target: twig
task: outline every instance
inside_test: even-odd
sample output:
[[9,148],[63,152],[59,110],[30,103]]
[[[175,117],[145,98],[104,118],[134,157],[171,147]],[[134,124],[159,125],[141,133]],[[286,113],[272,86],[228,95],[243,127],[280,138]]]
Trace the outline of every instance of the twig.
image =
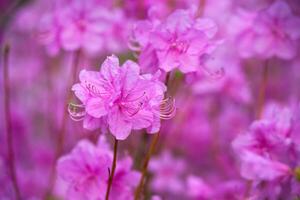
[[18,181],[16,173],[15,160],[15,156],[13,146],[13,134],[11,117],[10,102],[10,85],[8,64],[9,58],[10,48],[9,44],[4,47],[3,58],[3,66],[4,94],[4,107],[6,127],[7,137],[7,143],[8,161],[10,172],[12,183],[15,191],[16,197],[16,199],[20,200],[21,198],[20,191],[18,183]]
[[109,178],[106,194],[105,199],[108,200],[109,200],[109,195],[111,190],[112,182],[113,184],[113,179],[115,171],[117,158],[118,142],[118,141],[115,137],[114,148],[114,152],[112,166],[110,171],[109,169]]

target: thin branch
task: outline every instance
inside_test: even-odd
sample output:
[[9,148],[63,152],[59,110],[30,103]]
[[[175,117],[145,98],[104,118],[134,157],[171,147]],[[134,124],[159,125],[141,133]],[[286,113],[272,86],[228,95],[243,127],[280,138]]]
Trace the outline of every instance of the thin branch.
[[4,94],[4,107],[6,127],[7,139],[7,143],[8,161],[10,172],[12,183],[15,191],[16,197],[16,199],[20,200],[21,198],[20,191],[18,183],[17,174],[16,176],[15,157],[13,145],[13,134],[11,117],[10,102],[10,87],[9,72],[9,68],[8,64],[9,60],[10,47],[11,46],[7,45],[4,47],[3,58],[3,66]]
[[51,196],[55,181],[55,167],[56,161],[60,156],[62,153],[64,145],[65,137],[68,121],[68,115],[67,106],[70,101],[71,101],[72,97],[72,93],[71,88],[75,81],[77,76],[77,72],[78,70],[81,53],[80,49],[73,53],[73,58],[70,75],[67,84],[66,92],[67,91],[64,102],[64,105],[62,121],[60,129],[58,135],[57,139],[57,143],[54,161],[52,168],[52,171],[50,175],[49,184],[49,189],[46,193],[46,198]]
[[118,141],[115,137],[114,147],[114,151],[113,160],[112,164],[111,171],[109,169],[109,176],[110,174],[109,178],[106,194],[105,199],[108,200],[109,200],[109,196],[111,189],[113,181],[114,174],[115,172],[117,158],[118,142]]
[[148,165],[151,157],[155,150],[155,148],[158,142],[159,136],[159,132],[155,134],[151,142],[149,150],[147,153],[146,157],[143,164],[142,171],[142,175],[138,186],[135,193],[135,200],[138,200],[142,191],[146,177],[148,168]]

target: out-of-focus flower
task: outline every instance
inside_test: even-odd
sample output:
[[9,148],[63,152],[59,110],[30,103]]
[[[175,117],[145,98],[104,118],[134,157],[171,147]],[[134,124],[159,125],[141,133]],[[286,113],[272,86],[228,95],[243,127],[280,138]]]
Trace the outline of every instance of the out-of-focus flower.
[[[297,155],[299,152],[299,143],[295,140],[292,139],[296,133],[293,129],[292,123],[295,120],[291,110],[280,106],[276,104],[270,104],[266,109],[264,113],[263,118],[252,123],[249,132],[240,135],[233,141],[233,146],[241,161],[241,173],[242,177],[255,182],[254,188],[261,188],[262,190],[256,190],[257,195],[261,195],[264,188],[269,186],[274,188],[277,187],[277,198],[281,195],[285,194],[285,186],[293,184],[293,169],[299,165],[299,161]],[[273,195],[272,193],[268,193],[268,195]]]
[[184,183],[182,179],[182,177],[185,171],[186,167],[184,160],[179,159],[172,156],[170,152],[163,152],[161,156],[151,159],[150,163],[149,164],[149,169],[153,174],[154,176],[152,180],[151,185],[154,191],[159,192],[164,192],[174,194],[179,194],[183,192],[184,188]]
[[136,44],[137,48],[132,48],[135,50],[140,50],[141,52],[139,61],[142,67],[148,68],[160,68],[167,72],[177,69],[185,73],[198,71],[202,64],[202,57],[208,55],[216,48],[217,42],[213,39],[217,31],[217,26],[211,19],[205,18],[196,18],[196,13],[192,10],[177,10],[170,15],[164,20],[140,21],[136,26],[133,35],[133,40]]
[[297,42],[300,37],[300,31],[298,27],[300,26],[300,18],[292,13],[291,9],[286,2],[279,0],[276,1],[267,8],[256,12],[249,12],[240,10],[239,16],[232,21],[232,30],[233,28],[235,33],[237,30],[236,42],[239,48],[238,51],[241,56],[244,57],[258,56],[262,58],[269,58],[275,56],[284,59],[291,59],[297,54]]
[[187,190],[188,188],[187,194],[189,197],[203,199],[210,199],[212,196],[213,192],[212,188],[205,183],[200,177],[194,176],[189,176],[187,179]]
[[94,118],[102,119],[107,123],[112,134],[118,139],[126,139],[130,133],[132,129],[137,129],[148,128],[149,133],[154,133],[158,131],[160,126],[160,106],[163,100],[166,87],[162,82],[158,81],[156,77],[149,74],[144,75],[140,75],[140,69],[138,65],[131,61],[126,61],[120,68],[118,58],[114,56],[109,56],[102,65],[100,72],[82,70],[80,74],[80,79],[81,83],[74,85],[72,89],[85,107],[86,113]]
[[[215,75],[219,75],[220,78],[216,77],[216,80],[209,78],[202,73],[197,73],[196,77],[194,77],[193,90],[194,93],[200,95],[214,94],[221,95],[224,99],[224,97],[228,97],[238,102],[245,103],[250,103],[252,98],[251,96],[250,89],[243,71],[241,65],[240,61],[235,57],[237,56],[228,55],[228,50],[224,48],[220,48],[212,54],[212,58],[208,60],[205,64],[208,72],[215,72]],[[225,69],[224,74],[219,74],[222,73],[219,69]],[[225,45],[229,45],[229,43],[225,43]]]
[[209,184],[200,177],[192,175],[190,175],[187,179],[187,197],[197,200],[221,199],[225,199],[223,200],[230,199],[242,199],[242,193],[244,189],[244,186],[241,181],[235,180],[231,180],[227,181],[217,180],[212,183]]
[[[109,174],[108,169],[110,169],[112,161],[112,153],[105,141],[103,137],[101,137],[97,146],[86,140],[79,141],[76,147],[72,151],[71,153],[60,158],[57,164],[58,177],[61,177],[67,186],[67,190],[65,196],[66,199],[76,199],[80,200],[87,199],[102,199],[105,197]],[[113,181],[112,187],[111,198],[118,200],[123,200],[132,198],[134,189],[137,186],[140,175],[139,173],[131,170],[132,164],[131,158],[127,157],[118,161],[116,170]]]
[[67,51],[72,51],[82,49],[89,54],[94,55],[105,50],[112,51],[119,51],[124,49],[127,25],[129,21],[125,21],[122,11],[111,6],[105,5],[100,1],[94,0],[83,1],[77,0],[66,1],[66,0],[61,2],[54,2],[53,9],[49,12],[47,12],[43,15],[39,24],[39,40],[46,45],[50,53],[55,54],[62,48]]

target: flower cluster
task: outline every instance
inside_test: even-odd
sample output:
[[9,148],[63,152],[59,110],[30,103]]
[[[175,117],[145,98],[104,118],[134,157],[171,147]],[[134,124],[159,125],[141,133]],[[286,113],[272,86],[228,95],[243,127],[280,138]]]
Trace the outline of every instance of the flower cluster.
[[11,1],[5,0],[0,2],[0,38],[1,44],[0,63],[0,102],[1,106],[0,125],[0,162],[0,199],[25,200],[49,199],[56,200],[218,200],[300,200],[300,90],[300,5],[298,0],[79,0],[35,0]]
[[184,73],[193,72],[197,71],[203,63],[203,59],[211,53],[216,47],[218,43],[217,41],[213,39],[217,31],[217,27],[213,20],[206,18],[197,18],[196,13],[191,10],[176,10],[165,19],[161,20],[155,18],[151,20],[138,22],[135,27],[133,33],[132,49],[140,51],[139,61],[142,67],[149,68],[158,68],[168,72],[175,69],[178,69]]
[[[114,9],[110,3],[103,4],[101,1],[95,0],[82,1],[80,0],[65,0],[61,1],[54,1],[49,10],[41,18],[38,29],[38,38],[42,44],[45,44],[50,54],[57,54],[60,49],[67,51],[72,51],[81,49],[90,54],[95,55],[106,50],[107,51],[111,51],[118,52],[125,48],[125,44],[123,40],[126,36],[127,27],[120,24],[123,23],[123,12],[119,9]],[[110,40],[107,42],[103,41],[105,40]]]
[[288,4],[283,1],[276,1],[267,8],[260,10],[257,12],[253,13],[245,11],[240,11],[237,18],[234,23],[234,28],[238,33],[237,37],[239,50],[240,55],[244,57],[257,56],[264,58],[269,58],[275,56],[284,59],[290,59],[296,56],[297,50],[296,42],[300,37],[300,30],[294,27],[300,27],[300,17],[293,15],[292,11]]
[[[285,197],[288,193],[291,197],[299,193],[299,189],[297,180],[293,172],[298,169],[299,159],[299,148],[300,146],[297,134],[298,129],[295,129],[295,124],[299,122],[294,113],[291,109],[274,104],[271,104],[267,106],[262,119],[255,121],[251,124],[250,129],[247,133],[241,133],[233,142],[233,146],[241,161],[241,175],[246,179],[253,181],[253,188],[255,189],[254,196],[259,199]],[[272,188],[276,188],[276,191],[272,191]],[[262,194],[261,190],[265,191]],[[296,108],[297,111],[300,108]]]

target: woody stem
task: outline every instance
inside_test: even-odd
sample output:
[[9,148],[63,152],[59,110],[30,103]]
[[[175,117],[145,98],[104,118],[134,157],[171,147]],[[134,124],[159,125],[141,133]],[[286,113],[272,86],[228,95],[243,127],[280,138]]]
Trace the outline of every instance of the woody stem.
[[21,196],[16,173],[15,161],[15,157],[13,145],[13,134],[11,117],[10,102],[10,88],[9,73],[8,64],[9,58],[10,48],[7,44],[4,48],[3,57],[3,65],[4,95],[4,108],[6,123],[7,143],[8,163],[13,187],[15,191],[16,199],[19,200],[21,199]]
[[[47,197],[51,196],[54,185],[55,177],[55,163],[61,154],[63,150],[64,143],[68,119],[68,113],[66,107],[67,106],[64,106],[62,120],[61,126],[59,132],[57,139],[57,143],[56,148],[54,163],[53,164],[49,182],[50,188],[49,186],[49,191],[47,191],[46,197]],[[81,53],[80,49],[73,53],[73,58],[72,62],[70,75],[67,84],[67,93],[65,97],[64,104],[64,105],[68,105],[68,104],[72,97],[72,93],[71,88],[75,81],[76,80],[80,57]]]
[[142,171],[142,175],[137,188],[135,194],[135,200],[138,200],[143,188],[145,180],[147,173],[148,165],[151,157],[154,152],[156,146],[158,142],[159,136],[159,132],[155,134],[151,142],[149,150],[147,153],[146,157],[143,163]]
[[107,189],[105,199],[108,200],[109,200],[109,196],[111,189],[113,181],[113,179],[116,167],[117,154],[118,146],[118,141],[115,137],[114,148],[113,160],[112,165],[109,178]]

